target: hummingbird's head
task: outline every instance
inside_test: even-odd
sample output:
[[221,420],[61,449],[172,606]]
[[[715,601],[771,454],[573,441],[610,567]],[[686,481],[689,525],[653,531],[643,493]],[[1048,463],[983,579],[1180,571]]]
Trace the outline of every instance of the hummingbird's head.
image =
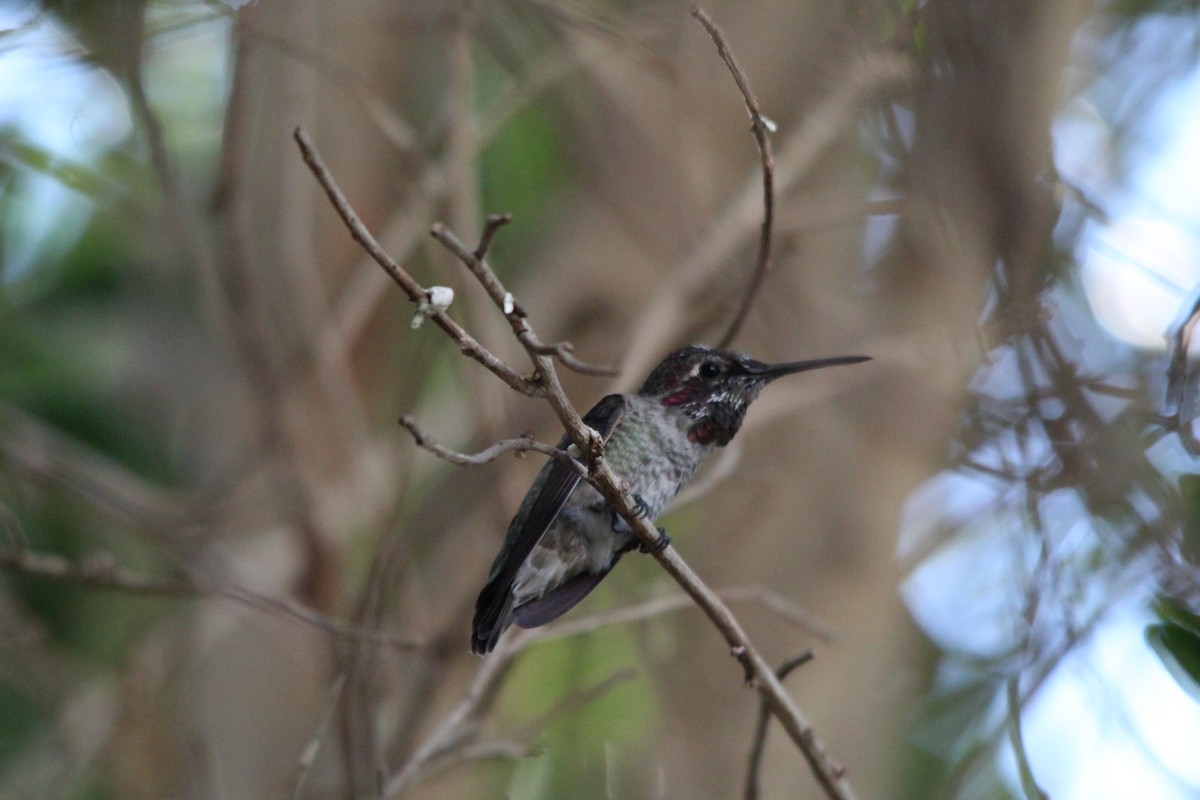
[[740,427],[748,407],[766,384],[784,375],[826,367],[867,361],[870,357],[850,356],[774,364],[760,362],[741,352],[694,345],[673,352],[655,367],[639,391],[641,395],[659,400],[663,405],[677,409],[695,421],[688,430],[688,439],[703,444],[727,445]]

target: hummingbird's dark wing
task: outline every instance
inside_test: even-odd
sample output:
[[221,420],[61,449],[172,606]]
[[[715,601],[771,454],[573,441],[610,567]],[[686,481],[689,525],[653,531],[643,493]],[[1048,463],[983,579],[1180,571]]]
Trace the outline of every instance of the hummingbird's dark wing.
[[[540,487],[526,499],[510,527],[504,543],[492,566],[491,573],[477,600],[472,632],[472,651],[478,654],[490,653],[503,630],[511,623],[513,599],[512,590],[517,574],[536,545],[561,511],[568,498],[581,479],[577,472],[557,460],[550,460],[544,468],[544,476],[539,476]],[[607,441],[627,411],[625,398],[619,394],[611,394],[601,399],[581,420],[595,430]],[[571,441],[565,434],[558,444],[558,449],[566,451]]]
[[538,627],[560,617],[584,599],[609,572],[621,555],[614,555],[611,565],[602,572],[583,572],[569,579],[559,586],[547,592],[541,597],[523,604],[513,611],[512,621],[519,626],[525,628]]

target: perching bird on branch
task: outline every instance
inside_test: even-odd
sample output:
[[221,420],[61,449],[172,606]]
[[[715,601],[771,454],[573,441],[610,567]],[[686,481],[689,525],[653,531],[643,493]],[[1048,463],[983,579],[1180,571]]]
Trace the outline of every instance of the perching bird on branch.
[[[674,351],[655,367],[637,394],[605,396],[582,419],[605,439],[605,455],[614,471],[627,482],[640,511],[652,520],[658,517],[714,449],[728,444],[740,428],[747,409],[767,383],[787,374],[866,361],[869,357],[849,356],[768,365],[735,351],[693,346]],[[476,604],[471,641],[472,651],[481,655],[492,651],[504,630],[513,623],[525,628],[538,627],[559,617],[580,602],[609,573],[622,555],[636,548],[646,551],[628,524],[609,507],[601,495],[568,466],[553,458],[543,467],[520,506]],[[658,550],[670,543],[661,527]],[[566,451],[570,443],[565,436],[558,447]]]

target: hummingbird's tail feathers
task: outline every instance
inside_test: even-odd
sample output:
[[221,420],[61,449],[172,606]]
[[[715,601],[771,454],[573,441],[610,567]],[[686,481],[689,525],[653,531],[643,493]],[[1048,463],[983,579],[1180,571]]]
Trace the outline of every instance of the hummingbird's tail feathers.
[[481,593],[472,627],[471,648],[473,653],[481,656],[492,652],[504,631],[514,623],[523,628],[532,628],[547,624],[569,611],[585,598],[609,572],[618,559],[619,554],[604,571],[597,573],[581,573],[540,597],[513,608],[515,597],[511,590],[506,593],[502,602],[488,597],[490,585]]
[[[568,499],[581,480],[580,472],[555,459],[550,459],[542,470],[510,526],[503,545],[493,564],[487,583],[478,597],[472,631],[472,651],[478,654],[485,654],[493,649],[500,635],[512,623],[514,583],[527,560],[546,532],[555,522]],[[582,418],[583,422],[595,430],[607,441],[628,410],[628,401],[623,395],[613,394],[605,397]],[[556,613],[545,617],[543,623],[563,613],[591,590],[589,585],[576,599]],[[558,444],[558,450],[569,451],[571,440],[565,434]]]
[[584,599],[611,570],[611,566],[600,573],[582,573],[570,579],[555,589],[548,592],[541,597],[518,606],[513,612],[512,621],[522,628],[531,628],[541,626],[563,615]]
[[498,587],[490,582],[481,593],[476,606],[476,613],[472,625],[471,648],[473,653],[481,656],[491,652],[495,647],[501,635],[512,623],[514,598],[510,583],[502,597],[493,591]]

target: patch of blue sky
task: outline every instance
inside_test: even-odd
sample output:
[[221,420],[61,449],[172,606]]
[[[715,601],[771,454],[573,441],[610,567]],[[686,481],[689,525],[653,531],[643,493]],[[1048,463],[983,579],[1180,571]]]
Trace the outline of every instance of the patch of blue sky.
[[[131,125],[123,92],[109,74],[78,59],[79,46],[47,15],[30,24],[29,14],[0,7],[0,28],[9,29],[0,56],[0,126],[13,138],[29,144],[53,159],[86,162],[94,159],[129,135]],[[28,168],[17,155],[12,140],[0,146],[0,154],[20,176],[3,189],[17,194],[10,203],[4,229],[1,277],[7,282],[19,279],[38,262],[55,260],[68,249],[85,227],[93,211],[93,201],[65,185],[53,175]]]
[[[103,154],[126,143],[135,132],[127,97],[119,83],[107,72],[82,58],[84,50],[51,15],[0,6],[0,29],[8,30],[0,50],[0,128],[9,133],[10,144],[0,144],[0,153],[17,177],[2,189],[10,194],[4,222],[1,281],[14,282],[36,267],[55,263],[75,242],[88,225],[100,199],[79,193],[52,174],[56,159],[94,169]],[[183,168],[208,163],[219,147],[221,120],[227,89],[229,17],[219,9],[199,3],[184,7],[172,6],[149,14],[150,39],[146,42],[145,69],[147,92],[164,125],[169,147]],[[45,169],[36,169],[20,157],[14,142],[26,143],[50,160]]]
[[[1153,350],[1165,349],[1166,337],[1184,307],[1190,305],[1200,283],[1200,164],[1195,145],[1200,139],[1200,70],[1192,70],[1167,87],[1146,109],[1136,137],[1126,138],[1124,160],[1133,167],[1122,181],[1110,173],[1117,152],[1108,115],[1118,112],[1101,108],[1082,96],[1065,111],[1055,127],[1055,156],[1060,173],[1104,209],[1109,219],[1094,221],[1085,228],[1079,247],[1080,279],[1094,314],[1110,335],[1127,344]],[[1133,75],[1101,79],[1101,88],[1091,93],[1098,103],[1112,100],[1116,90],[1106,91],[1102,84],[1123,80],[1139,86],[1136,67]],[[1160,39],[1177,40],[1170,30],[1171,20],[1147,21]]]

